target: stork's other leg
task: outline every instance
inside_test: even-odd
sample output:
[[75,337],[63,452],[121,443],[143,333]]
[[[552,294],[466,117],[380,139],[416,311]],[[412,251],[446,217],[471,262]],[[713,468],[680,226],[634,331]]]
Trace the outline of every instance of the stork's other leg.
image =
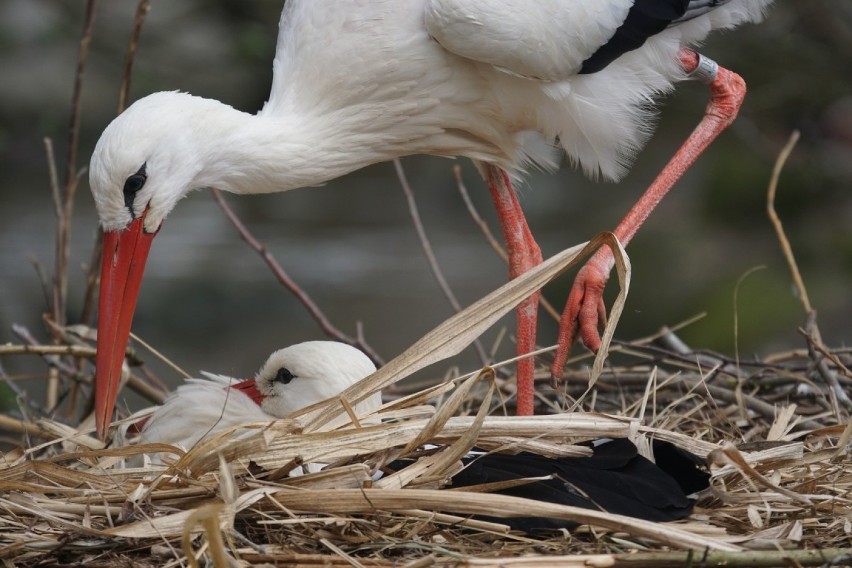
[[[676,182],[718,135],[732,123],[736,116],[746,93],[746,86],[741,77],[732,71],[719,67],[712,61],[690,50],[682,49],[678,56],[684,69],[693,77],[709,85],[711,98],[701,122],[650,186],[613,231],[625,246],[649,215]],[[605,285],[614,264],[614,259],[611,249],[605,247],[596,252],[579,272],[571,290],[560,323],[558,346],[551,369],[552,379],[557,380],[561,377],[570,348],[578,335],[585,345],[593,351],[598,351],[600,344],[599,325],[605,324],[605,309],[602,296]]]
[[[492,165],[485,165],[485,177],[495,205],[508,249],[510,278],[514,278],[524,273],[542,262],[541,251],[530,231],[508,174],[504,170]],[[518,355],[525,355],[535,349],[536,329],[540,292],[536,292],[516,307],[517,326],[516,343]],[[534,358],[528,357],[517,362],[517,415],[532,415],[534,403]]]

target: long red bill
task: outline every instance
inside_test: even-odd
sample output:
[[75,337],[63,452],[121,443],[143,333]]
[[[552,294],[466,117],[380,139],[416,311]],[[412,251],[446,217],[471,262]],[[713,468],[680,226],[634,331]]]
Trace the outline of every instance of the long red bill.
[[122,230],[104,232],[99,305],[95,387],[95,413],[97,433],[101,439],[105,439],[109,428],[117,398],[125,352],[145,265],[152,241],[157,232],[150,233],[144,232],[144,213]]

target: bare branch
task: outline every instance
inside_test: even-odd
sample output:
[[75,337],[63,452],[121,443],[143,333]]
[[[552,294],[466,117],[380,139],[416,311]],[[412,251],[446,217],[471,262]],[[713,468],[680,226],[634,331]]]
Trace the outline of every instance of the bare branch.
[[229,206],[219,190],[212,187],[211,191],[218,203],[245,242],[262,257],[280,283],[291,292],[306,309],[325,334],[337,340],[355,347],[365,352],[378,366],[384,364],[384,360],[379,356],[371,346],[364,341],[360,333],[355,337],[349,336],[334,326],[311,298],[286,272],[279,264],[267,248],[252,235]]
[[133,66],[138,47],[139,40],[143,23],[150,8],[150,4],[149,0],[139,0],[134,18],[134,26],[125,56],[124,69],[119,96],[117,112],[119,115],[126,107],[129,94]]
[[[491,246],[504,262],[508,263],[508,256],[505,250],[493,233],[487,223],[481,216],[470,198],[468,191],[461,177],[461,168],[458,164],[453,167],[453,173],[456,180],[457,188],[473,221],[479,226],[485,237]],[[544,310],[556,321],[560,321],[561,317],[560,313],[542,296],[539,303]]]
[[[134,25],[125,55],[124,66],[117,109],[119,115],[126,107],[129,95],[133,67],[138,48],[142,27],[150,7],[150,0],[139,0],[134,18]],[[102,252],[102,232],[98,231],[93,248],[91,260],[87,269],[86,282],[81,319],[83,323],[90,324],[93,318],[96,290],[99,280],[99,271]]]
[[83,76],[88,59],[89,47],[91,40],[94,22],[96,0],[87,0],[83,32],[80,40],[78,52],[78,60],[72,98],[72,108],[69,132],[69,143],[66,170],[65,183],[66,191],[74,184],[77,176],[77,168],[76,164],[77,158],[81,110],[82,106],[82,96]]
[[794,130],[787,143],[778,156],[772,172],[767,194],[767,213],[777,235],[778,240],[788,264],[795,284],[806,313],[810,313],[813,309],[810,301],[789,241],[784,231],[782,223],[775,209],[775,198],[781,172],[789,156],[792,152],[800,136],[799,130]]
[[487,223],[481,216],[470,198],[469,194],[461,176],[461,168],[458,164],[453,167],[453,172],[456,182],[457,188],[467,208],[470,215],[474,221],[480,228],[488,242],[503,261],[508,263],[508,256],[505,250],[498,240],[494,236]]
[[780,245],[791,272],[794,283],[806,314],[806,324],[804,329],[800,328],[800,332],[807,340],[809,353],[819,372],[829,387],[835,412],[838,420],[843,421],[839,405],[843,405],[847,411],[852,410],[852,401],[843,388],[839,383],[836,373],[830,369],[821,353],[825,351],[820,331],[816,322],[817,314],[811,303],[790,243],[784,231],[782,223],[775,209],[775,198],[780,175],[789,156],[792,152],[800,136],[799,131],[794,130],[787,143],[779,154],[772,172],[767,194],[767,213],[773,225]]
[[79,44],[77,65],[72,100],[72,106],[69,129],[68,151],[61,213],[58,218],[54,282],[54,301],[53,310],[54,320],[61,325],[65,325],[65,319],[67,292],[67,270],[69,253],[71,220],[74,198],[79,179],[77,160],[82,103],[82,89],[84,72],[87,64],[94,22],[96,0],[87,0],[83,32]]
[[[423,225],[413,191],[408,181],[400,160],[395,158],[393,161],[397,176],[407,200],[409,211],[422,248],[434,277],[445,296],[456,313],[461,312],[461,306],[443,274]],[[482,364],[486,365],[490,360],[479,339],[475,339],[473,344]]]

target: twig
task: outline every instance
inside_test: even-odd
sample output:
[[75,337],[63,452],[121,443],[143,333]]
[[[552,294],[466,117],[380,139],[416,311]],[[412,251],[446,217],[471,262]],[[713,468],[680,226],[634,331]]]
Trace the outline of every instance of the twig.
[[305,308],[326,335],[364,351],[378,366],[384,364],[383,360],[373,348],[367,344],[360,332],[354,338],[342,332],[331,323],[322,311],[304,290],[293,280],[289,276],[266,247],[252,235],[229,206],[219,190],[212,187],[211,191],[214,197],[244,241],[261,256],[281,284],[290,291]]
[[52,141],[49,137],[45,137],[43,141],[45,148],[48,169],[51,194],[54,206],[54,212],[57,219],[60,219],[62,214],[62,201],[58,178],[54,149]]
[[37,424],[32,422],[18,419],[5,415],[0,415],[0,430],[6,430],[48,439],[54,439],[54,435]]
[[103,232],[98,229],[92,251],[90,262],[87,268],[83,306],[81,311],[80,322],[86,325],[91,326],[93,322],[93,318],[95,302],[95,295],[100,276],[100,269],[103,246]]
[[[486,221],[482,218],[470,197],[467,189],[462,179],[460,166],[456,164],[453,168],[453,172],[458,190],[472,219],[480,228],[487,241],[504,262],[508,263],[508,255],[500,243],[490,229]],[[542,296],[539,302],[542,308],[556,321],[560,321],[561,317],[559,313],[547,299]]]
[[811,303],[792,249],[774,205],[777,187],[782,169],[799,138],[800,134],[796,129],[791,135],[789,141],[781,151],[774,166],[767,193],[767,213],[775,229],[777,237],[791,272],[793,280],[806,313],[806,323],[805,328],[799,330],[807,339],[810,356],[815,363],[820,374],[829,386],[837,418],[840,422],[844,421],[838,404],[843,404],[847,411],[852,410],[852,400],[839,383],[837,376],[828,366],[824,359],[814,347],[816,345],[824,345],[816,322],[817,314]]
[[19,400],[23,402],[32,410],[39,414],[40,416],[45,417],[49,414],[34,400],[25,393],[16,383],[16,381],[9,377],[1,365],[0,366],[0,378]]
[[[94,347],[70,345],[47,345],[39,344],[23,326],[13,326],[13,331],[28,343],[22,344],[10,344],[0,345],[0,356],[29,354],[40,355],[51,368],[55,368],[76,378],[75,382],[82,382],[77,375],[77,370],[67,365],[63,364],[59,356],[68,356],[77,358],[94,359],[97,351]],[[157,404],[161,404],[167,394],[162,388],[150,384],[143,379],[131,373],[128,380],[127,386],[136,393]],[[46,415],[46,413],[31,404],[34,408]],[[18,391],[19,397],[23,394]]]
[[[43,353],[39,353],[48,365],[59,368],[64,372],[70,375],[74,375],[76,370],[62,361],[58,355]],[[21,339],[31,345],[38,345],[39,343],[32,335],[26,327],[18,324],[12,324],[12,332]]]
[[0,355],[32,354],[45,355],[65,355],[75,357],[93,358],[96,354],[96,349],[91,347],[76,346],[70,345],[45,345],[26,343],[28,344],[8,344],[0,345]]
[[461,168],[458,164],[453,167],[453,174],[455,178],[458,191],[459,191],[469,213],[475,223],[479,226],[485,237],[491,246],[504,262],[508,262],[508,255],[500,243],[492,233],[487,223],[479,214],[470,197],[461,175]]
[[794,130],[786,144],[779,154],[773,169],[767,193],[767,213],[774,227],[778,240],[791,271],[794,282],[806,313],[813,310],[790,244],[784,231],[782,223],[775,209],[775,198],[778,184],[782,170],[789,156],[792,152],[800,136],[799,130]]
[[[139,0],[134,18],[134,25],[125,55],[124,68],[119,94],[117,109],[118,115],[125,110],[128,101],[133,67],[143,24],[150,7],[150,0]],[[97,231],[91,259],[87,272],[82,312],[80,317],[82,323],[90,324],[94,313],[95,293],[99,279],[99,270],[102,251],[102,244],[103,235],[101,231]]]
[[[445,296],[456,313],[461,312],[461,306],[443,274],[420,217],[413,190],[408,181],[400,160],[395,158],[393,161],[396,173],[402,189],[406,197],[410,215],[425,255],[428,261],[432,273]],[[486,365],[489,360],[488,356],[480,340],[476,339],[473,344],[482,364]]]
[[72,105],[69,133],[69,142],[65,182],[66,191],[75,184],[77,177],[77,168],[76,164],[77,158],[82,98],[83,77],[88,58],[89,47],[91,40],[94,22],[96,0],[87,0],[83,32],[79,43],[78,58],[71,107]]
[[814,550],[803,550],[715,551],[709,550],[636,552],[594,555],[594,560],[588,557],[577,556],[529,555],[521,559],[505,558],[481,559],[477,558],[469,559],[463,564],[466,568],[493,567],[498,566],[512,568],[515,560],[524,560],[517,565],[526,568],[535,568],[560,565],[571,566],[586,565],[586,562],[595,562],[614,568],[653,568],[687,566],[725,566],[731,568],[753,568],[775,566],[837,566],[846,565],[852,557],[852,548],[825,548]]
[[799,333],[804,336],[807,342],[810,359],[815,362],[817,370],[828,386],[835,414],[839,422],[843,422],[844,418],[838,405],[843,405],[847,411],[852,411],[852,401],[840,383],[836,373],[827,365],[826,358],[821,354],[827,351],[820,337],[816,323],[816,312],[812,311],[808,315],[805,327],[798,327]]
[[87,64],[94,22],[96,0],[87,0],[83,32],[80,39],[76,72],[72,97],[67,159],[61,213],[58,219],[54,283],[54,304],[53,308],[54,320],[60,325],[64,325],[67,293],[67,270],[70,242],[70,229],[74,198],[79,179],[77,168],[77,160],[82,104],[82,89],[84,72]]
[[42,265],[34,255],[30,254],[29,259],[37,275],[45,304],[46,309],[50,310],[51,300],[51,294],[47,276]]
[[132,70],[137,50],[142,27],[145,18],[150,8],[150,4],[149,0],[139,0],[134,18],[134,25],[125,56],[124,64],[124,68],[118,102],[117,114],[123,112],[126,107],[127,101],[129,97],[130,83],[132,75]]
[[740,358],[739,343],[739,294],[741,286],[750,275],[767,267],[762,265],[760,266],[752,267],[739,277],[735,285],[733,297],[733,323],[734,345],[734,356],[737,367],[739,369]]
[[130,335],[134,341],[141,345],[164,363],[180,374],[185,378],[189,379],[193,377],[165,355],[155,348],[150,344],[142,339],[137,335],[131,332]]

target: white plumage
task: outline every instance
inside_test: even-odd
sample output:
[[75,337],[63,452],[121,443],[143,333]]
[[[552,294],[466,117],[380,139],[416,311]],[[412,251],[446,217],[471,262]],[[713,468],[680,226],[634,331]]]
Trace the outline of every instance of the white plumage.
[[[152,239],[175,204],[194,189],[212,187],[240,194],[278,192],[322,183],[365,166],[411,154],[465,156],[480,161],[506,237],[511,278],[540,263],[541,253],[524,219],[510,182],[532,161],[553,169],[558,163],[557,145],[590,176],[619,179],[652,130],[653,99],[701,67],[702,58],[685,47],[702,40],[710,31],[760,19],[770,0],[288,0],[282,12],[269,100],[257,114],[248,114],[216,101],[176,92],[154,93],[136,102],[105,129],[91,158],[90,181],[105,240],[100,309],[96,393],[97,432],[104,437],[113,410],[120,369],[144,265]],[[700,75],[711,88],[711,104],[694,134],[613,232],[625,245],[670,188],[709,143],[732,122],[745,94],[745,83],[733,72],[722,68]],[[599,251],[578,274],[560,323],[559,346],[551,372],[557,378],[576,336],[594,351],[600,343],[598,328],[605,312],[602,293],[614,261],[608,250]],[[534,349],[538,295],[517,306],[517,350],[522,355]],[[533,412],[533,360],[525,358],[518,363],[518,412]]]
[[531,131],[560,142],[568,156],[588,174],[617,180],[650,131],[650,102],[685,76],[676,58],[679,48],[702,40],[710,31],[756,20],[771,0],[736,0],[649,38],[642,47],[623,55],[600,72],[577,76],[578,66],[615,32],[633,0],[577,0],[554,2],[531,0],[384,0],[356,1],[290,0],[282,12],[269,101],[256,116],[215,101],[177,92],[155,93],[136,102],[104,131],[91,160],[90,183],[105,230],[122,229],[132,220],[121,191],[126,179],[146,162],[149,178],[132,205],[137,217],[147,208],[146,229],[154,232],[177,201],[193,189],[211,187],[238,193],[267,193],[318,184],[367,165],[410,154],[463,155],[518,172],[530,158],[553,164],[549,155],[528,155],[524,136]]
[[[375,366],[361,351],[345,344],[329,341],[311,341],[298,344],[276,351],[269,357],[253,379],[246,381],[225,376],[202,372],[204,378],[192,378],[177,388],[161,406],[137,413],[119,429],[114,444],[118,446],[134,443],[157,443],[173,445],[186,451],[205,438],[244,424],[272,421],[289,415],[297,410],[339,395],[345,389],[375,371]],[[381,393],[376,393],[353,407],[357,414],[364,416],[381,405]]]

